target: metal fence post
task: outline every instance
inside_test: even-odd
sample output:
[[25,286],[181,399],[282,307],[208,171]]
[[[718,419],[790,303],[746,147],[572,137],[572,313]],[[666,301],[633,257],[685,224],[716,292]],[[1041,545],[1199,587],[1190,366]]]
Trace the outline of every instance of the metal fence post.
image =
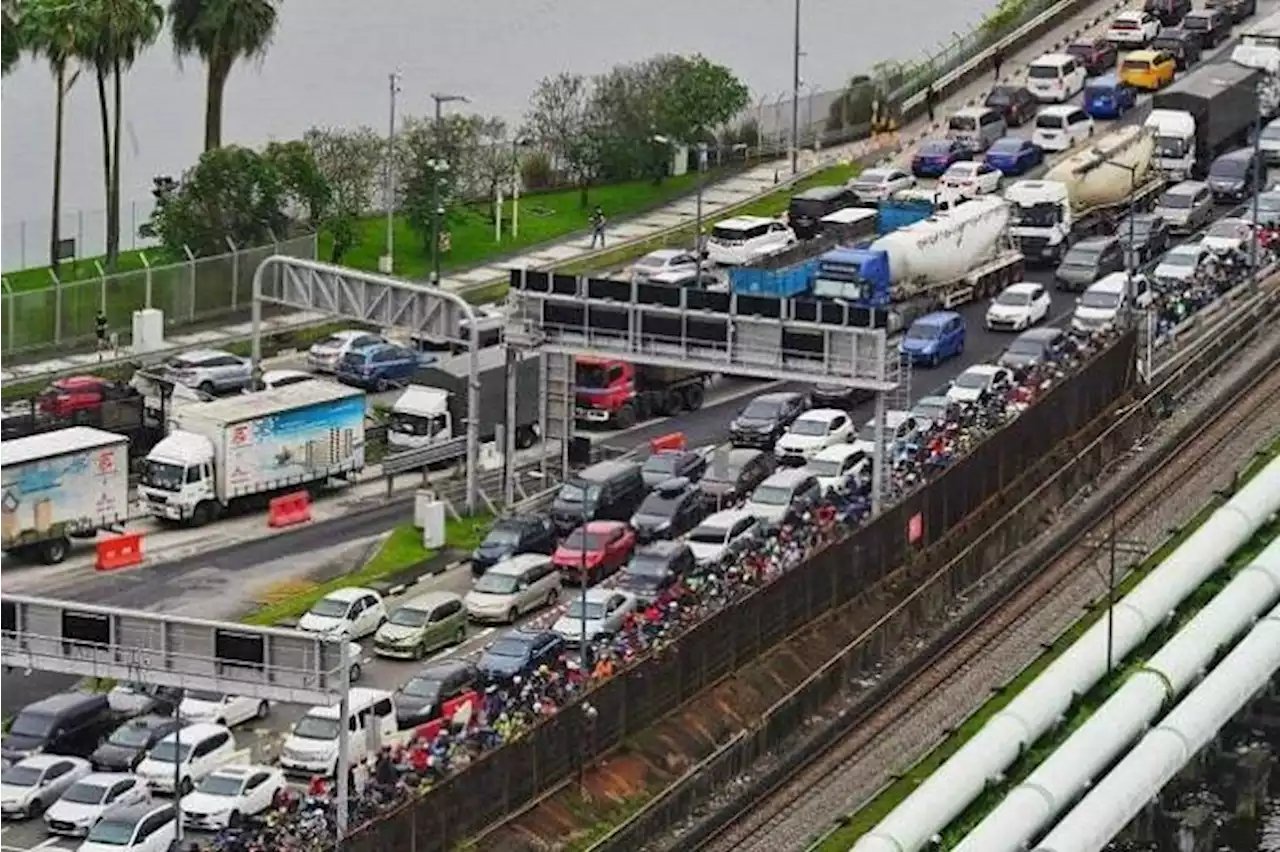
[[239,269],[238,259],[239,251],[231,238],[228,236],[224,238],[231,251],[232,277],[231,300],[230,307],[232,311],[236,310],[238,299]]
[[59,277],[50,269],[49,274],[53,282],[55,294],[54,335],[54,340],[55,344],[61,342],[62,338],[62,283]]
[[100,286],[100,311],[105,315],[107,311],[107,297],[106,293],[107,279],[107,275],[101,263],[95,260],[94,264],[99,276]]
[[196,312],[196,268],[195,264],[196,258],[192,251],[184,243],[183,250],[187,258],[187,262],[189,267],[189,321],[194,321]]
[[139,253],[139,257],[144,266],[145,274],[145,302],[144,307],[148,309],[152,308],[153,288],[153,276],[151,264],[144,251]]
[[0,283],[3,285],[4,299],[7,305],[5,312],[8,321],[6,338],[7,348],[11,350],[14,346],[14,341],[15,321],[14,316],[15,298],[11,287],[7,279],[3,279]]

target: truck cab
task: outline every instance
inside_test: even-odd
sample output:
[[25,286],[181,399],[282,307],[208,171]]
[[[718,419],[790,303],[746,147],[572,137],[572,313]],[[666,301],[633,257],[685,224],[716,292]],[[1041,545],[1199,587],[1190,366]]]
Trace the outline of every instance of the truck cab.
[[891,299],[891,281],[887,254],[880,250],[853,248],[837,248],[819,256],[813,291],[816,296],[851,301],[863,307],[884,308],[889,306]]
[[392,406],[388,431],[388,444],[399,449],[414,449],[449,440],[456,436],[448,401],[449,393],[441,389],[414,384],[405,389]]
[[704,373],[683,369],[631,363],[615,359],[593,358],[578,358],[575,364],[575,420],[623,429],[654,416],[671,416],[683,410],[698,410],[702,405],[709,376]]
[[1064,184],[1055,181],[1023,180],[1010,185],[1004,192],[1004,197],[1011,207],[1010,237],[1029,263],[1057,264],[1069,247],[1073,223],[1073,217],[1068,190]]
[[1153,132],[1155,147],[1154,165],[1171,181],[1180,181],[1191,176],[1196,168],[1196,121],[1190,113],[1176,110],[1152,110],[1144,122],[1145,127]]
[[[151,513],[157,517],[177,522],[192,521],[197,506],[216,503],[216,486],[213,473],[215,454],[214,443],[204,436],[176,429],[156,444],[144,459],[138,492]],[[200,518],[202,523],[213,518]]]

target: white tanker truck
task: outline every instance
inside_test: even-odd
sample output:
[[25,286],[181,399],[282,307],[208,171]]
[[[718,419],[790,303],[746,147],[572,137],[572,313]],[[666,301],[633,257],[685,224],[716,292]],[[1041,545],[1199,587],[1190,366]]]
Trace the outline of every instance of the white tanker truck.
[[1043,179],[1017,181],[1005,190],[1004,197],[1012,208],[1011,239],[1031,263],[1057,264],[1072,243],[1083,237],[1109,232],[1115,220],[1127,213],[1131,203],[1135,209],[1141,209],[1162,190],[1165,184],[1164,178],[1151,168],[1154,146],[1152,133],[1143,127],[1127,126],[1099,139],[1091,148],[1068,157],[1048,171]]

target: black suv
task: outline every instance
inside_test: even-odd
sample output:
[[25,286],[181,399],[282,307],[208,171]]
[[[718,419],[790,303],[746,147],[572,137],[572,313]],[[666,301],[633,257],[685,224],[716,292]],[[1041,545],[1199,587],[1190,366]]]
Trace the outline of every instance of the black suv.
[[661,450],[650,455],[641,468],[641,474],[647,487],[652,488],[672,478],[681,477],[694,481],[700,479],[706,469],[707,463],[705,456],[695,451],[683,450]]
[[1115,70],[1118,60],[1118,48],[1114,43],[1102,38],[1085,38],[1072,43],[1067,47],[1065,52],[1074,57],[1082,64],[1086,71],[1086,75],[1091,77],[1101,75]]
[[145,715],[128,721],[116,728],[98,748],[92,752],[89,759],[95,770],[106,772],[133,772],[149,750],[166,736],[186,725],[173,716]]
[[798,193],[791,198],[788,209],[788,221],[798,239],[810,239],[818,234],[820,220],[831,213],[856,205],[857,199],[853,192],[841,184],[832,186],[816,186]]
[[682,541],[661,541],[646,545],[637,550],[625,568],[609,585],[633,593],[644,603],[652,602],[663,590],[670,586],[694,568],[696,561],[693,553],[688,544]]
[[752,448],[738,448],[722,447],[713,454],[709,467],[699,483],[699,489],[708,507],[721,508],[735,504],[754,491],[755,487],[776,469],[776,458],[772,453]]
[[475,666],[466,660],[445,660],[428,665],[395,691],[395,698],[397,725],[400,730],[406,730],[431,721],[441,715],[443,706],[451,700],[477,687],[480,676]]
[[1201,40],[1201,45],[1204,50],[1211,49],[1230,36],[1231,23],[1227,15],[1219,9],[1203,8],[1194,10],[1183,17],[1182,28],[1198,35]]
[[700,491],[684,477],[671,479],[661,484],[645,498],[630,521],[639,541],[677,538],[696,526],[705,514],[705,505]]
[[552,554],[556,545],[555,527],[547,516],[517,515],[498,519],[471,556],[471,567],[474,575],[479,576],[488,568],[505,558],[522,553],[535,553]]
[[1215,8],[1223,12],[1232,23],[1240,23],[1257,12],[1257,0],[1205,0],[1204,5],[1208,8]]
[[593,520],[609,520],[628,521],[647,492],[639,464],[620,461],[603,461],[584,469],[564,483],[552,504],[551,517],[557,533],[563,536],[585,522]]
[[26,706],[14,718],[0,747],[4,759],[12,762],[39,752],[85,757],[94,751],[102,737],[121,721],[121,717],[111,709],[107,696],[101,693],[70,692],[56,694]]
[[1021,126],[1036,115],[1040,103],[1026,88],[1008,85],[999,85],[994,87],[985,100],[984,105],[999,112],[1009,127]]
[[1150,44],[1148,49],[1163,51],[1174,57],[1178,71],[1185,70],[1200,60],[1201,56],[1201,41],[1199,36],[1181,28],[1163,29]]
[[776,442],[787,429],[809,406],[808,399],[804,394],[793,392],[774,392],[757,397],[730,423],[730,434],[733,445],[737,447],[753,447],[772,450]]
[[[1132,248],[1137,265],[1144,264],[1162,255],[1170,246],[1172,239],[1168,224],[1160,215],[1151,213],[1137,213],[1121,220],[1117,227],[1115,236],[1126,250]],[[1132,244],[1130,244],[1130,234],[1132,230]]]
[[[1146,0],[1143,10],[1156,16],[1162,26],[1175,26],[1180,23],[1187,13],[1191,11],[1193,7],[1192,0]],[[1210,2],[1205,5],[1212,5]]]

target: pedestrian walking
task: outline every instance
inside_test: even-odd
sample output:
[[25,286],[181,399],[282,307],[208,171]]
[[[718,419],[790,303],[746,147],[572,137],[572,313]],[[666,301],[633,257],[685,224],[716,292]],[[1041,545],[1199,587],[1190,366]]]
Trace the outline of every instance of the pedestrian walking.
[[596,248],[598,239],[600,248],[605,247],[605,235],[606,219],[601,208],[597,205],[590,219],[592,230],[592,236],[591,249]]
[[104,311],[99,310],[95,319],[95,332],[97,343],[98,361],[103,361],[103,352],[109,348],[109,324],[108,319]]
[[998,83],[1000,79],[1003,60],[1003,52],[1001,48],[997,47],[992,54],[992,61],[995,81]]
[[926,87],[925,96],[925,104],[928,121],[932,125],[935,119],[936,93],[931,83]]

